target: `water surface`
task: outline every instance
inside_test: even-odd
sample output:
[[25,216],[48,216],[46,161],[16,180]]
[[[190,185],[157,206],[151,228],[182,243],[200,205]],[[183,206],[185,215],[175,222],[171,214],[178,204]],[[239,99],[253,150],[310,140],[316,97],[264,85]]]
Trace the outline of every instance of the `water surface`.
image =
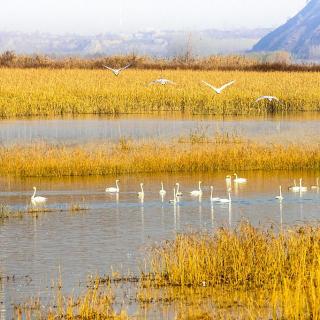
[[32,143],[40,140],[51,143],[80,144],[89,142],[111,140],[116,141],[123,137],[138,139],[165,139],[188,135],[194,133],[211,135],[220,134],[237,134],[248,138],[272,142],[280,142],[287,143],[301,141],[305,142],[317,140],[320,134],[320,113],[305,113],[297,115],[282,115],[250,118],[240,117],[188,116],[176,116],[171,114],[151,115],[124,115],[120,117],[88,117],[44,119],[0,120],[0,143],[6,145],[14,143]]
[[[61,211],[41,213],[36,217],[26,213],[22,218],[9,219],[0,224],[0,274],[15,278],[0,282],[0,319],[6,319],[11,312],[13,303],[26,301],[30,296],[39,295],[45,299],[53,295],[55,291],[51,289],[52,281],[61,276],[65,293],[70,293],[83,285],[88,275],[109,273],[113,270],[138,273],[147,246],[166,239],[172,239],[177,232],[204,230],[211,232],[221,226],[235,228],[242,219],[246,219],[256,226],[265,227],[273,224],[277,228],[308,222],[317,223],[320,217],[320,195],[318,190],[300,194],[289,193],[286,188],[292,183],[292,179],[303,176],[305,185],[315,184],[317,173],[281,172],[277,173],[253,172],[239,173],[249,179],[246,185],[232,185],[232,205],[211,204],[209,200],[209,185],[214,185],[214,196],[227,197],[225,178],[226,173],[203,175],[120,176],[120,196],[105,194],[104,187],[114,185],[115,177],[67,178],[54,178],[50,179],[36,178],[20,179],[0,178],[0,203],[5,204],[16,210],[24,210],[29,204],[33,186],[36,185],[41,195],[48,197],[48,208]],[[181,184],[181,189],[184,193],[181,203],[175,206],[167,202],[172,199],[173,187],[178,180]],[[196,189],[200,178],[203,182],[203,199],[193,198],[189,195],[190,191]],[[70,205],[76,203],[86,206],[89,210],[75,213],[67,210]],[[138,198],[139,182],[144,182],[146,195],[142,203]],[[281,203],[274,199],[278,192],[279,185],[283,186],[285,200]],[[168,193],[163,202],[159,195],[162,180]]]

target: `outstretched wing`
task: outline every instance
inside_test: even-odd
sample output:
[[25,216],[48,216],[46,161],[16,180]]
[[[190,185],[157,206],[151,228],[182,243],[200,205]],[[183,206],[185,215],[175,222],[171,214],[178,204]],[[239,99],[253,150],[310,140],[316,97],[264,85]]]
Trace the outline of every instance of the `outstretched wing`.
[[262,100],[265,100],[266,99],[270,101],[275,100],[279,102],[280,101],[277,97],[273,96],[262,96],[260,97],[255,101],[256,103]]
[[174,84],[176,83],[170,80],[165,79],[165,82],[170,84]]
[[256,103],[260,101],[268,98],[267,96],[262,96],[258,98],[257,98],[255,102],[256,102]]
[[148,86],[152,85],[157,83],[158,80],[154,80],[149,83],[148,82]]
[[214,87],[214,86],[207,82],[202,80],[202,84],[203,83],[212,89],[213,89],[216,93],[218,89]]
[[232,81],[227,83],[220,87],[220,89],[221,91],[235,83],[235,80]]
[[132,64],[130,64],[126,65],[126,66],[119,69],[119,71],[122,71],[130,67]]
[[116,71],[114,69],[109,67],[105,65],[103,65],[103,67],[113,72]]

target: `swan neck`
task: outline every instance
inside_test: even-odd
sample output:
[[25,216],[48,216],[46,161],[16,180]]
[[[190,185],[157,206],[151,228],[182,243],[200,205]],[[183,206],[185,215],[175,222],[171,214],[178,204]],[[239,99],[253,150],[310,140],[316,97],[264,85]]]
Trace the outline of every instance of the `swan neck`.
[[36,188],[34,188],[34,192],[32,196],[32,198],[34,198],[36,194]]

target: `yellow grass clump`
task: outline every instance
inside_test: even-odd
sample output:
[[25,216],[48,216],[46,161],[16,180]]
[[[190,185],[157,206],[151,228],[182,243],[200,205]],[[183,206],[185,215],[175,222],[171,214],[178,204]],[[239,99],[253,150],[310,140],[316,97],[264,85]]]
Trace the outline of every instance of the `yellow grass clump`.
[[[106,114],[149,113],[166,111],[193,114],[228,115],[252,115],[263,114],[267,112],[312,111],[320,111],[320,74],[315,72],[306,73],[292,72],[271,72],[267,73],[235,71],[209,71],[169,70],[162,72],[155,70],[127,70],[118,77],[106,70],[28,69],[5,69],[0,69],[0,117],[7,118],[26,116],[52,116],[57,115]],[[202,79],[206,81],[219,86],[231,80],[236,80],[236,84],[227,89],[220,95],[216,95],[212,90],[201,83]],[[253,103],[260,95],[274,95],[281,99],[281,103]],[[176,81],[177,85],[158,86],[158,85],[147,86],[150,81],[163,77]]]
[[[300,227],[287,231],[282,231],[278,233],[271,229],[265,231],[254,228],[246,223],[242,223],[236,231],[221,229],[214,233],[179,234],[174,241],[168,241],[159,247],[153,249],[150,263],[151,271],[148,279],[144,281],[142,287],[149,288],[163,288],[162,294],[171,288],[202,288],[201,300],[205,301],[209,297],[216,307],[229,310],[227,314],[232,318],[232,313],[245,309],[247,315],[260,314],[264,314],[263,318],[286,319],[320,319],[320,228],[309,226]],[[166,298],[176,299],[186,296],[186,292],[181,294],[171,293]],[[192,296],[189,291],[190,301]]]
[[[63,319],[148,319],[153,316],[183,320],[194,319],[320,319],[320,226],[307,225],[284,230],[255,228],[243,221],[235,230],[221,228],[211,232],[204,232],[180,234],[174,239],[153,247],[145,259],[145,263],[148,271],[141,272],[140,276],[132,282],[137,285],[137,290],[125,289],[131,278],[112,277],[104,279],[94,279],[80,297],[63,296],[60,283],[53,305],[43,306],[40,299],[16,307],[16,318]],[[114,312],[116,298],[115,292],[120,293],[117,285],[123,281],[123,290],[128,293],[127,299],[122,302],[121,309],[136,303],[136,316],[129,315],[124,311]]]
[[190,137],[166,142],[152,141],[132,141],[123,139],[118,143],[108,143],[101,145],[68,146],[68,147],[43,144],[20,146],[0,147],[0,174],[18,176],[78,176],[101,175],[113,175],[137,173],[162,173],[179,172],[184,173],[238,170],[295,170],[320,169],[320,150],[318,144],[310,144],[274,145],[252,142],[237,138],[217,138],[210,140],[203,137],[190,136]]
[[75,299],[73,296],[63,296],[61,290],[59,289],[55,297],[55,301],[53,306],[45,306],[41,305],[41,300],[37,299],[29,303],[22,305],[15,306],[16,319],[23,319],[27,318],[31,319],[46,319],[50,320],[59,319],[67,319],[71,320],[76,319],[91,320],[92,319],[102,320],[106,319],[111,320],[123,320],[128,319],[128,315],[124,311],[117,313],[113,310],[114,294],[110,288],[100,288],[98,280],[93,287],[85,291],[84,294]]

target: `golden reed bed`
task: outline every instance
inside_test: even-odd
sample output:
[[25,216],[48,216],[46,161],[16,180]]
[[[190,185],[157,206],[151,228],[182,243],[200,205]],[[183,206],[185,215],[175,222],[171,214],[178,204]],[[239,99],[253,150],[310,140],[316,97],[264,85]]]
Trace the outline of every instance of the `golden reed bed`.
[[[0,117],[7,118],[27,116],[49,116],[60,115],[150,113],[167,111],[192,114],[231,115],[255,115],[269,112],[316,111],[320,110],[320,73],[314,72],[305,73],[293,72],[253,72],[231,71],[151,70],[125,70],[119,77],[115,77],[111,72],[106,70],[30,69],[5,69],[0,69]],[[201,83],[202,79],[219,86],[231,80],[236,80],[236,84],[226,90],[220,95],[216,95],[212,90]],[[273,95],[279,97],[283,103],[253,103],[260,95]],[[156,86],[146,86],[151,81],[160,77],[164,77],[176,82],[178,85]]]
[[[37,315],[50,319],[148,319],[156,314],[169,319],[320,319],[320,226],[306,226],[277,231],[271,228],[266,230],[257,229],[246,223],[242,223],[236,230],[219,229],[214,233],[193,233],[177,235],[175,239],[153,247],[145,261],[150,267],[150,272],[139,274],[137,282],[137,292],[129,290],[133,296],[122,302],[120,311],[114,312],[115,292],[120,292],[112,289],[113,278],[97,280],[78,298],[72,296],[63,297],[59,289],[52,307],[42,305],[40,300],[17,307],[18,317]],[[137,303],[139,316],[128,315],[126,311],[132,302]],[[125,290],[125,285],[121,287]]]
[[[172,300],[177,299],[192,303],[191,289],[193,288],[197,305],[207,301],[207,306],[202,309],[214,314],[220,314],[221,318],[248,319],[320,319],[320,227],[306,226],[278,232],[272,229],[264,230],[254,228],[247,223],[243,223],[234,231],[221,229],[214,233],[199,233],[178,235],[175,240],[166,242],[162,245],[153,249],[151,253],[151,269],[150,278],[142,281],[143,292],[140,292],[140,299],[150,299],[153,295],[153,302],[160,298]],[[160,295],[155,293],[160,288],[165,288]]]
[[100,175],[115,175],[137,173],[160,173],[179,172],[184,173],[203,172],[249,170],[320,170],[320,149],[317,143],[296,144],[286,145],[266,144],[248,141],[235,137],[217,137],[211,140],[204,137],[193,136],[176,140],[159,142],[155,140],[145,141],[133,141],[122,139],[119,143],[91,144],[73,147],[55,146],[42,143],[31,145],[22,146],[0,147],[0,175],[27,176],[77,176]]

